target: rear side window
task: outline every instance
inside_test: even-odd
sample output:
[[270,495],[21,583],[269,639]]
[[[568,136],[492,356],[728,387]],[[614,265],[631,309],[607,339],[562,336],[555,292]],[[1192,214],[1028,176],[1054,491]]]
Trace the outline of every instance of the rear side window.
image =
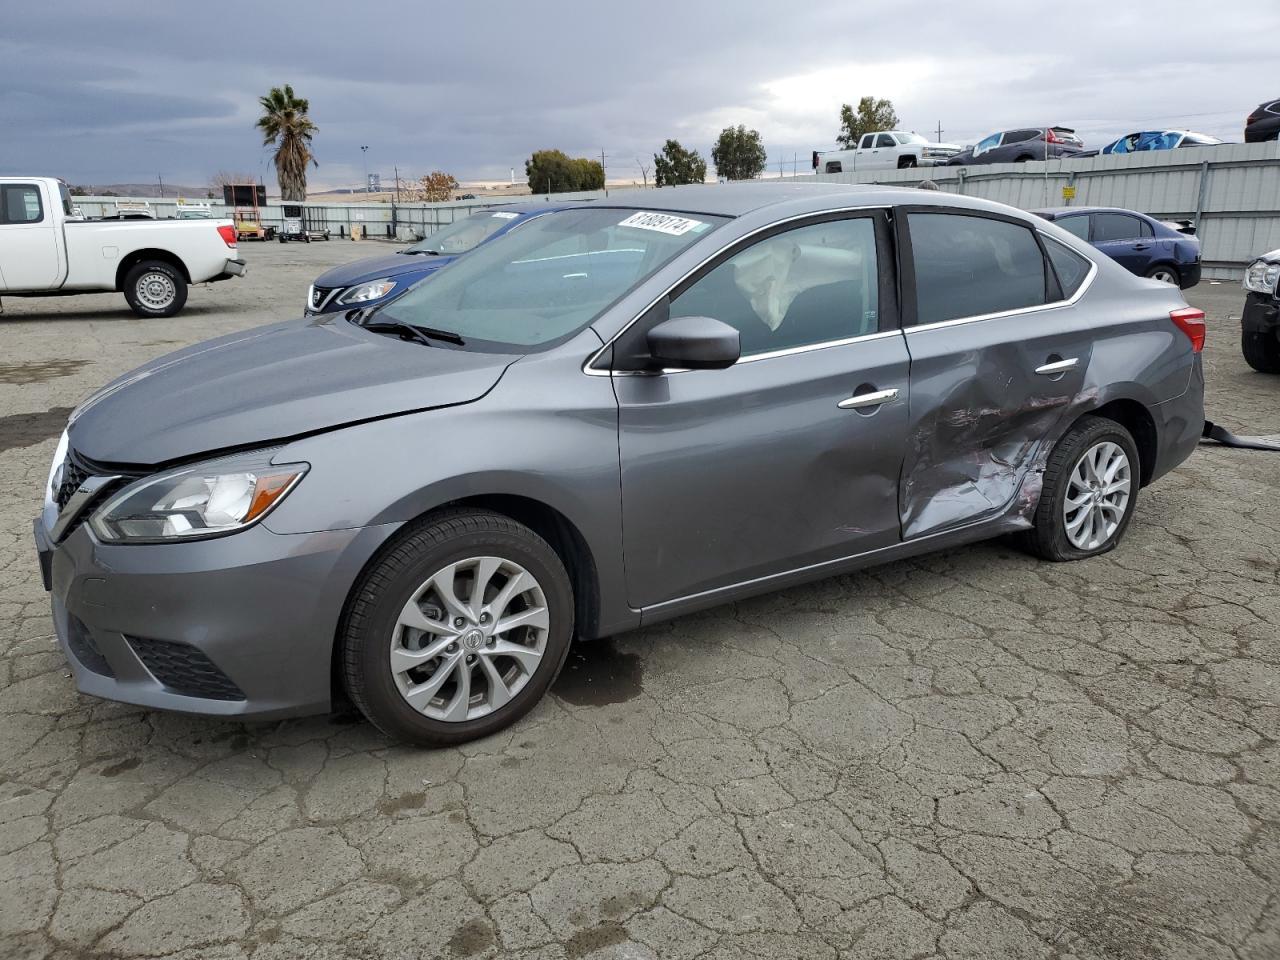
[[1003,142],[1007,144],[1012,143],[1022,142],[1034,139],[1041,135],[1041,131],[1037,129],[1022,129],[1006,132]]
[[[1137,218],[1125,214],[1113,213],[1099,213],[1093,215],[1094,222],[1093,229],[1093,242],[1100,242],[1133,239],[1143,236],[1142,228],[1145,224]],[[1147,235],[1151,235],[1149,225]]]
[[1045,238],[1045,248],[1050,262],[1059,282],[1063,296],[1066,300],[1073,296],[1088,275],[1092,265],[1087,259],[1051,238]]
[[1030,228],[1005,221],[958,214],[911,213],[907,215],[914,268],[917,313],[916,324],[927,324],[1042,305],[1047,301],[1044,256]]
[[40,222],[44,217],[39,188],[36,184],[6,184],[0,187],[0,223],[9,224],[27,224]]
[[867,149],[872,147],[875,137],[873,134],[867,134],[862,137],[860,145],[860,149]]
[[671,302],[670,317],[709,316],[738,329],[743,357],[844,339],[878,332],[879,316],[875,222],[869,216],[804,225],[766,238],[738,252],[706,273]]

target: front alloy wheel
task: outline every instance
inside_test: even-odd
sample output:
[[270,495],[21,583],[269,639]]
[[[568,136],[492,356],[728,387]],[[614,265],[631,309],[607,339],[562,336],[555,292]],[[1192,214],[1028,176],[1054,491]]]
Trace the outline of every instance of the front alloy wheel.
[[376,559],[354,589],[340,626],[341,664],[347,693],[369,720],[390,736],[423,745],[457,744],[498,731],[527,713],[548,689],[566,659],[574,624],[574,594],[565,566],[553,548],[534,531],[502,514],[472,509],[454,509],[432,514],[407,530]]

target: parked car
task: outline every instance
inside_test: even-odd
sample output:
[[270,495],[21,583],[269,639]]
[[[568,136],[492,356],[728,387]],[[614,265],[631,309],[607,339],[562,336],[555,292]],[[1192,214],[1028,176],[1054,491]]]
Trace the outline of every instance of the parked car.
[[1028,161],[1077,156],[1083,151],[1083,143],[1072,129],[1058,126],[1039,128],[1021,128],[992,134],[971,147],[967,147],[947,161],[947,165],[971,165]]
[[1280,373],[1280,297],[1277,292],[1280,279],[1280,248],[1264,254],[1250,264],[1245,273],[1244,286],[1247,292],[1242,318],[1242,352],[1249,365],[1259,372],[1275,374]]
[[1165,130],[1135,132],[1116,139],[1097,151],[1084,151],[1081,156],[1124,154],[1130,153],[1156,151],[1202,146],[1217,145],[1225,143],[1217,137],[1190,131]]
[[526,204],[519,207],[485,210],[449,224],[422,240],[395,252],[342,264],[322,274],[308,290],[305,310],[307,314],[329,313],[380,305],[403,294],[414,284],[452,262],[460,255],[534,217],[560,207]]
[[223,280],[246,273],[246,262],[237,256],[236,234],[230,220],[157,220],[150,217],[86,220],[76,215],[66,185],[53,177],[0,177],[0,295],[15,297],[40,297],[103,291],[120,291],[138,317],[171,317],[185,305],[189,284]]
[[1280,100],[1271,100],[1261,104],[1247,117],[1245,122],[1244,139],[1246,143],[1265,142],[1280,139]]
[[822,173],[834,173],[927,167],[941,165],[961,150],[958,145],[946,143],[934,143],[915,133],[899,131],[879,131],[863,134],[856,148],[825,152],[814,152],[814,169]]
[[1133,517],[1140,490],[1192,455],[1202,434],[1204,317],[1173,288],[1145,283],[1055,224],[998,203],[940,193],[827,184],[755,183],[625,192],[548,212],[480,247],[383,308],[271,325],[190,347],[122,376],[76,409],[58,446],[35,536],[58,637],[82,692],[144,706],[243,718],[325,711],[338,684],[381,730],[419,744],[456,743],[503,729],[541,699],[566,659],[571,637],[596,638],[778,588],[1013,531],[1036,555],[1055,562],[1093,557],[1115,548]]
[[1154,279],[1186,289],[1196,285],[1201,278],[1201,246],[1198,238],[1185,232],[1190,228],[1179,223],[1166,223],[1135,211],[1101,207],[1065,207],[1032,211],[1092,245],[1136,275]]

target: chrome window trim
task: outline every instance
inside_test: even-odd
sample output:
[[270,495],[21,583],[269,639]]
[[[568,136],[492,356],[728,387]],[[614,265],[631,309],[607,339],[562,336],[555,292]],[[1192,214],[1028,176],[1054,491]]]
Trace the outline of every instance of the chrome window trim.
[[[893,210],[893,204],[876,203],[848,206],[808,212],[772,222],[749,232],[721,246],[687,271],[659,295],[653,299],[604,344],[583,361],[582,371],[589,376],[651,376],[656,374],[646,371],[616,371],[594,367],[598,359],[643,316],[674,289],[725,251],[760,234],[796,221],[836,214],[862,211]],[[876,334],[803,346],[739,359],[734,364],[828,347],[884,335],[901,334],[900,330],[882,331]],[[688,371],[681,369],[663,369],[660,374]]]
[[1072,306],[1080,300],[1090,287],[1098,271],[1097,262],[1051,236],[1032,226],[1033,230],[1047,241],[1056,243],[1077,256],[1083,256],[1090,264],[1090,270],[1075,293],[1071,297],[1054,302],[1005,311],[958,318],[927,324],[904,327],[903,332],[907,335],[982,321],[1036,313]]

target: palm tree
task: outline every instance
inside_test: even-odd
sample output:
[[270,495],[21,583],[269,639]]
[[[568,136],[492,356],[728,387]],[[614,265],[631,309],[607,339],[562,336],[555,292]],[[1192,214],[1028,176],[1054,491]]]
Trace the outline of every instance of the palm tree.
[[309,144],[318,127],[308,117],[309,101],[295,96],[292,86],[286,83],[283,88],[273,87],[268,95],[259,99],[265,114],[255,123],[264,135],[263,145],[277,145],[274,158],[282,200],[301,201],[306,199],[306,169],[308,164],[317,165]]

